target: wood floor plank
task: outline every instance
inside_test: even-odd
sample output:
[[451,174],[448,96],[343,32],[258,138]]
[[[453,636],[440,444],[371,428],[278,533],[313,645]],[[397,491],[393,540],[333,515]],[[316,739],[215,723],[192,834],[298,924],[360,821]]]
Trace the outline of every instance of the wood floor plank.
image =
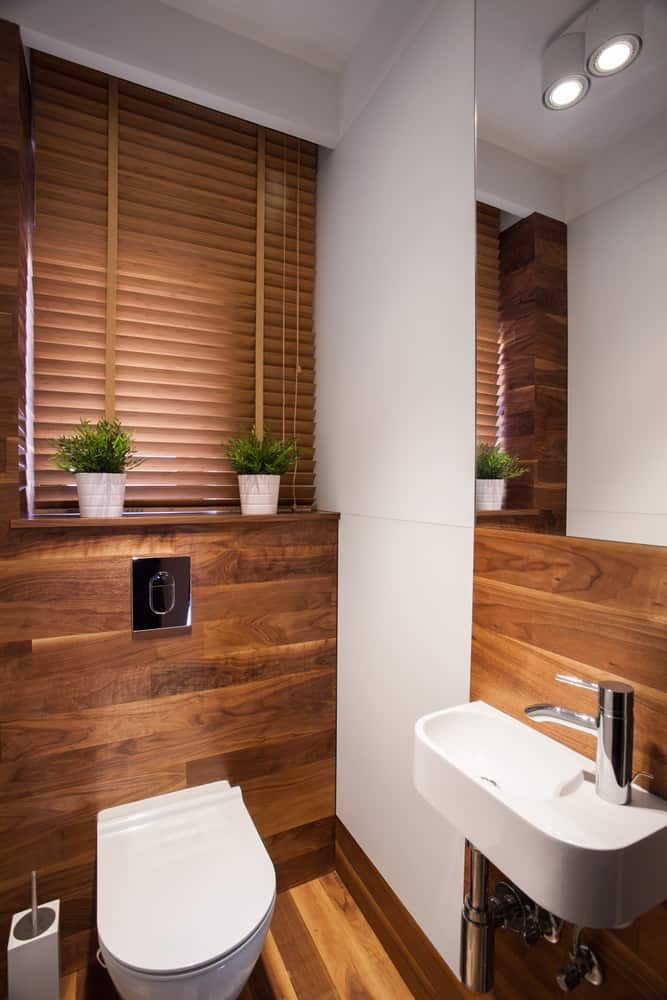
[[64,977],[61,981],[61,985],[60,994],[61,1000],[77,1000],[77,987],[78,973],[74,973]]
[[338,1000],[338,994],[313,940],[291,894],[292,890],[278,896],[271,928],[275,943],[289,972],[291,981],[298,1000]]
[[371,1000],[410,1000],[411,994],[364,917],[336,874],[333,873],[295,888],[290,893],[298,908],[340,996],[344,998],[367,998]]
[[267,980],[275,1000],[298,1000],[298,998],[286,967],[271,930],[266,940],[261,959],[261,969],[256,970],[252,977],[254,981],[262,979],[262,973]]

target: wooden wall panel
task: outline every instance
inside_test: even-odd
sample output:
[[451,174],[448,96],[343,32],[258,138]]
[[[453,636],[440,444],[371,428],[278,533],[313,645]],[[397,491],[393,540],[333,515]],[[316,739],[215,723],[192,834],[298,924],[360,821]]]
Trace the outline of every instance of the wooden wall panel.
[[500,240],[500,393],[502,401],[499,436],[509,451],[517,455],[528,471],[523,477],[508,482],[507,507],[538,511],[537,524],[518,521],[514,527],[564,534],[566,499],[567,339],[567,230],[564,224],[535,212],[501,233]]
[[[635,769],[647,769],[656,775],[650,789],[667,797],[667,731],[664,720],[667,709],[667,548],[502,531],[494,528],[476,530],[473,618],[472,699],[481,699],[592,758],[595,753],[594,737],[554,725],[530,723],[523,711],[528,704],[551,701],[587,712],[594,711],[593,694],[557,683],[553,676],[560,671],[597,681],[609,675],[635,686]],[[664,948],[667,931],[667,901],[621,932],[597,931],[590,936],[609,972],[603,995],[610,1000],[663,1000],[667,995],[667,967]],[[499,1000],[516,1000],[529,996],[533,1000],[561,996],[553,977],[567,957],[568,939],[553,949],[545,944],[531,951],[524,950],[511,934],[497,934],[497,971],[495,995]]]
[[[241,785],[249,810],[276,863],[280,886],[291,885],[333,868],[335,751],[337,518],[332,515],[303,515],[280,521],[152,530],[80,528],[46,531],[11,529],[0,551],[0,636],[3,641],[0,674],[0,801],[2,845],[0,856],[0,911],[4,935],[11,912],[27,905],[29,871],[39,869],[43,896],[62,898],[64,972],[85,964],[95,936],[95,828],[97,810],[122,802],[224,778]],[[193,567],[193,627],[189,634],[132,639],[129,616],[129,571],[131,554],[191,554]]]
[[[95,926],[95,828],[97,810],[125,801],[225,778],[242,786],[246,802],[276,864],[280,886],[293,884],[333,868],[335,750],[337,518],[332,515],[303,515],[284,521],[153,530],[82,528],[57,530],[11,529],[0,551],[0,636],[3,641],[0,674],[0,800],[2,843],[0,858],[0,909],[3,935],[12,912],[27,905],[29,870],[39,869],[43,896],[62,898],[64,971],[86,964]],[[193,626],[190,634],[132,639],[129,616],[129,571],[131,554],[190,554],[193,562]]]

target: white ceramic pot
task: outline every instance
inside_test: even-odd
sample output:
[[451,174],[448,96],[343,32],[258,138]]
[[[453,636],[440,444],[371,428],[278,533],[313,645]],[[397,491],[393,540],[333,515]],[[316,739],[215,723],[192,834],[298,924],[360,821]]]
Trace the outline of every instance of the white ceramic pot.
[[269,514],[277,514],[280,480],[280,475],[239,475],[238,480],[242,514],[246,515]]
[[476,490],[475,494],[476,506],[476,511],[494,511],[501,510],[504,504],[506,492],[506,480],[502,479],[476,479]]
[[127,474],[97,473],[77,473],[76,478],[80,515],[84,517],[99,518],[107,518],[120,517],[123,512]]

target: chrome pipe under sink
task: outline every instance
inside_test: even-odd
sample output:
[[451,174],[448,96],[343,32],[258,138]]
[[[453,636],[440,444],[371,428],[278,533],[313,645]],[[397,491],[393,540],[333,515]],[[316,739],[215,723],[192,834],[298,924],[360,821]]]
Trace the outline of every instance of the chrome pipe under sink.
[[469,878],[469,891],[464,900],[462,922],[460,973],[463,984],[471,991],[481,993],[489,992],[493,988],[494,970],[494,937],[495,923],[488,901],[488,876],[489,866],[486,857],[470,843],[467,844],[470,871]]

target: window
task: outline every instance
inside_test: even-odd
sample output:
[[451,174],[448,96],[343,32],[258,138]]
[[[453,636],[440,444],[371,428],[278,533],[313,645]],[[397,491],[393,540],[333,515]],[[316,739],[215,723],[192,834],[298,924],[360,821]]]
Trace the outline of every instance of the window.
[[136,508],[237,506],[237,483],[221,447],[226,438],[255,423],[281,435],[297,435],[300,453],[297,469],[282,486],[281,504],[309,507],[314,501],[314,352],[312,314],[314,259],[316,147],[309,143],[34,51],[32,55],[36,217],[33,245],[35,508],[75,506],[73,480],[49,464],[53,438],[70,430],[80,417],[118,416],[135,433],[138,450],[147,460],[128,480],[127,503]]

